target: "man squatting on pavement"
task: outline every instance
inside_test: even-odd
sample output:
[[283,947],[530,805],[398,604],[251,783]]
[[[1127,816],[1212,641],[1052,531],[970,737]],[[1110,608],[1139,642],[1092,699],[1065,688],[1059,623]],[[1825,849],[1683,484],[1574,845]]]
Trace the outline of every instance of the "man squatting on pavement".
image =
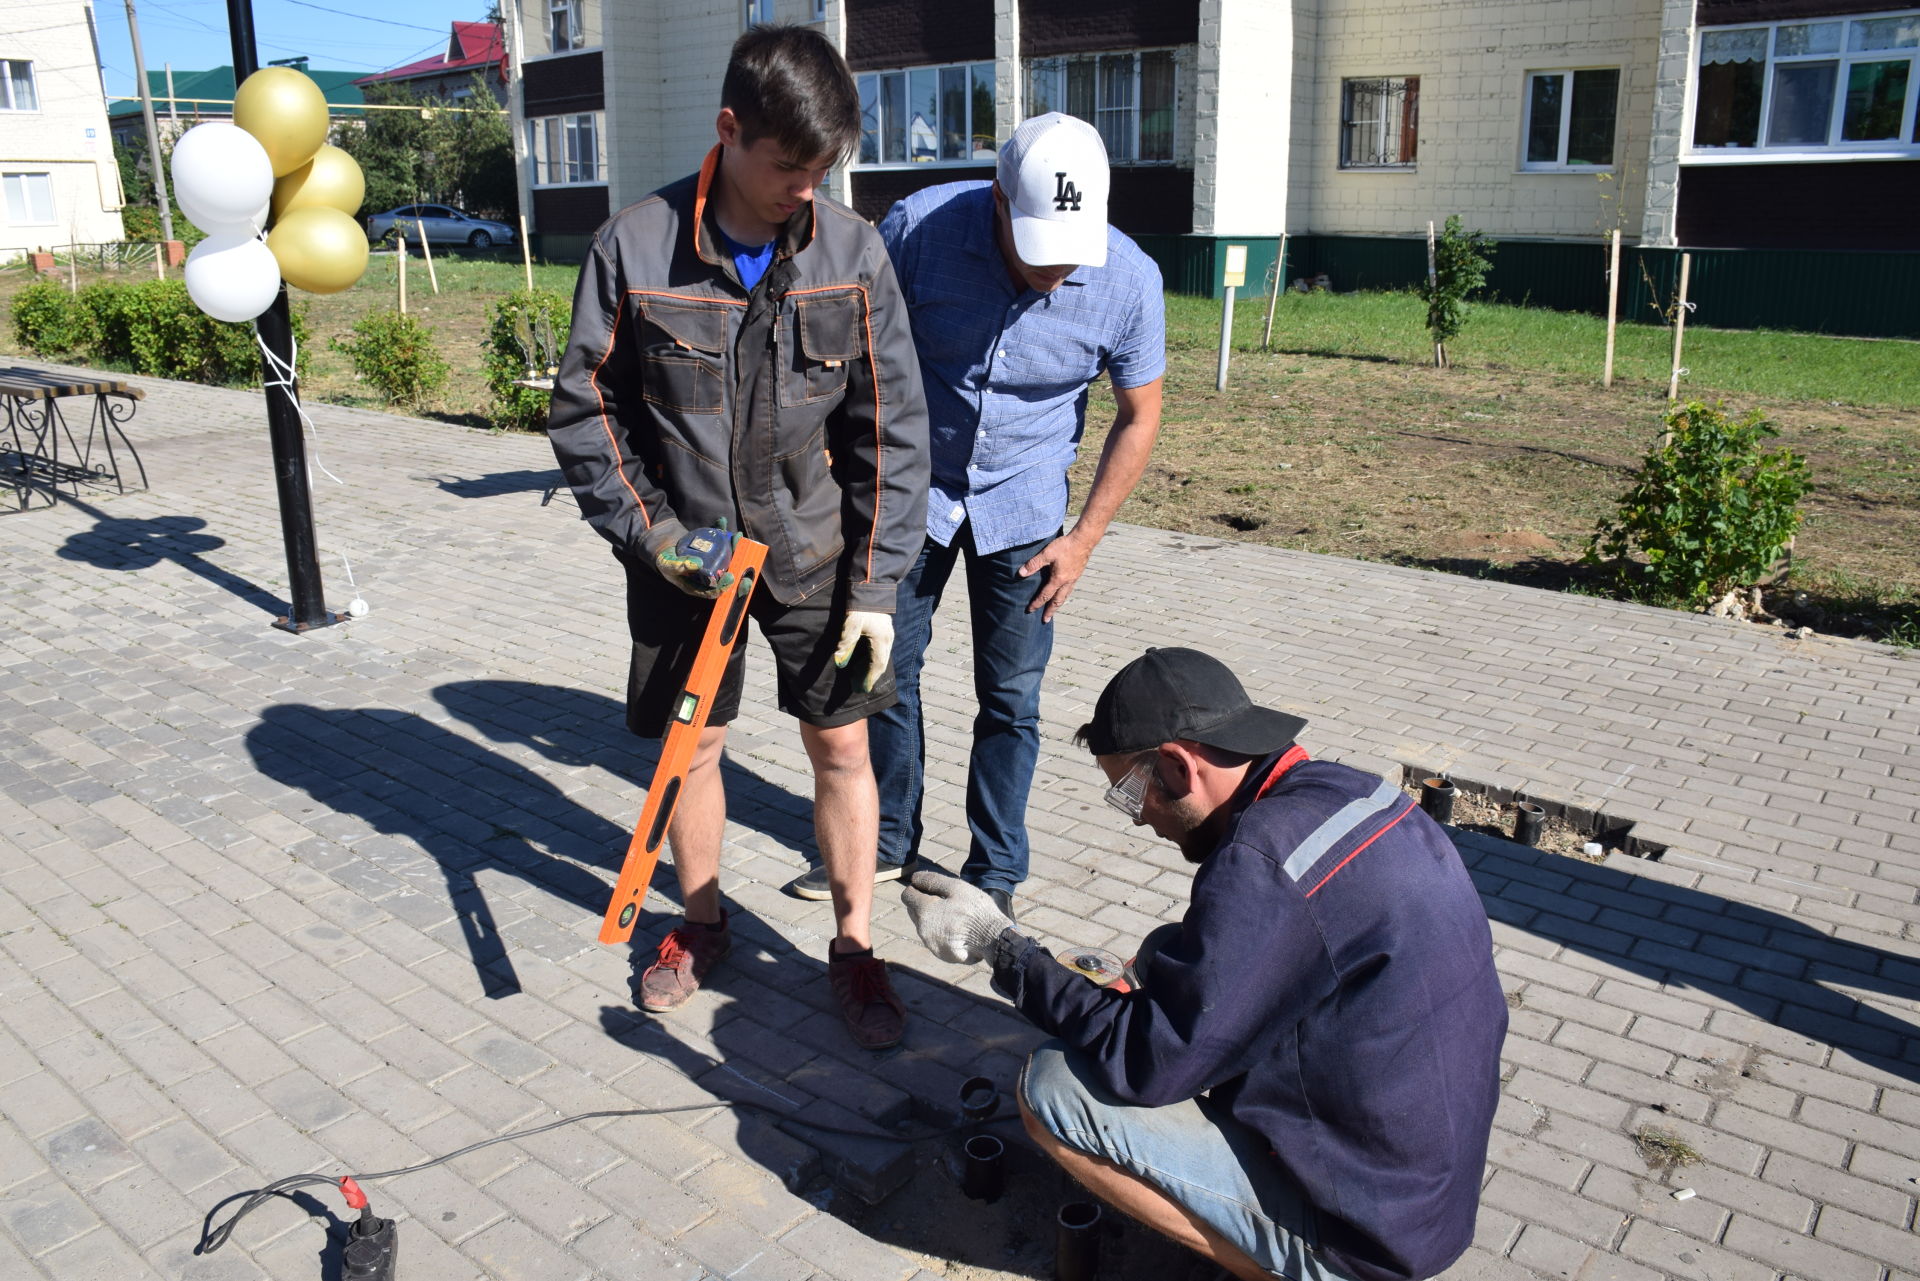
[[[870,732],[881,807],[878,880],[893,880],[920,852],[926,744],[919,681],[935,613],[955,563],[964,559],[970,601],[976,700],[965,804],[971,840],[961,874],[1012,916],[1012,893],[1028,874],[1027,802],[1039,750],[1039,691],[1052,647],[1054,614],[1066,604],[1094,549],[1144,470],[1159,429],[1164,368],[1164,302],[1159,269],[1132,241],[1107,223],[1108,159],[1098,131],[1077,118],[1054,112],[1024,121],[998,155],[997,181],[955,183],[925,189],[896,204],[879,227],[907,300],[928,407],[932,473],[925,546],[900,585],[893,656],[900,700],[873,717]],[[1117,409],[1082,513],[1065,532],[1069,469],[1084,430],[1089,387],[1104,371],[1112,385]],[[817,871],[791,885],[800,897],[826,898],[829,879]]]
[[[814,827],[830,886],[836,929],[827,960],[830,982],[855,1041],[879,1049],[900,1040],[905,1014],[869,938],[878,818],[865,719],[896,701],[888,659],[898,584],[924,541],[927,469],[925,412],[905,308],[881,239],[868,223],[815,190],[861,133],[858,91],[840,55],[815,31],[756,25],[735,43],[723,84],[716,143],[700,170],[613,216],[596,232],[576,290],[571,334],[556,380],[548,432],[584,516],[610,543],[625,572],[632,651],[626,723],[639,736],[662,738],[712,596],[728,585],[705,580],[689,543],[724,526],[770,547],[751,611],[775,656],[780,709],[796,717],[814,776]],[[686,913],[634,986],[640,1008],[660,1013],[683,1005],[732,944],[717,879],[725,820],[721,751],[741,698],[745,647],[736,648],[676,805],[668,836]],[[862,639],[867,659],[847,668]]]
[[1030,1136],[1069,1173],[1114,1206],[1244,1278],[1282,1276],[1299,1281],[1404,1281],[1444,1271],[1471,1241],[1508,1017],[1483,907],[1448,836],[1393,784],[1337,764],[1311,761],[1294,741],[1304,721],[1251,703],[1230,669],[1194,649],[1149,650],[1109,681],[1080,737],[1109,781],[1108,802],[1177,846],[1197,868],[1185,917],[1148,935],[1135,965],[1141,986],[1125,993],[1092,985],[1014,927],[985,892],[928,868],[915,873],[904,898],[922,940],[944,960],[992,965],[992,985],[1053,1038],[1031,1056],[1019,1084],[1019,1106]]

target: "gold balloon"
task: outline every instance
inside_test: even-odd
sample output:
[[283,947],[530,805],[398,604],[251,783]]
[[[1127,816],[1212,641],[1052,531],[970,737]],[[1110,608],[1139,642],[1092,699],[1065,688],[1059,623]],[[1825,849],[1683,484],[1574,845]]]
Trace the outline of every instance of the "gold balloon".
[[329,125],[327,104],[321,90],[309,76],[287,67],[269,67],[254,72],[239,86],[234,103],[234,122],[257,139],[268,154],[276,178],[284,176],[309,162],[325,142]]
[[354,218],[332,207],[315,205],[291,209],[268,234],[267,243],[287,284],[313,293],[326,294],[342,291],[358,281],[366,268],[369,250],[365,233]]
[[365,189],[364,176],[356,161],[345,151],[329,144],[322,146],[310,161],[275,182],[271,200],[271,214],[276,221],[291,209],[316,206],[333,208],[349,215],[357,214],[364,199]]

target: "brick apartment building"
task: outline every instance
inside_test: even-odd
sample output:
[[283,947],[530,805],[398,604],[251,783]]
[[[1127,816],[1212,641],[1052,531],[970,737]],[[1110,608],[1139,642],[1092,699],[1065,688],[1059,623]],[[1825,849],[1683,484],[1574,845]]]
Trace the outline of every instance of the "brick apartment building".
[[1601,305],[1601,247],[1614,229],[1662,281],[1682,248],[1717,256],[1703,279],[1726,292],[1719,320],[1920,335],[1920,120],[1920,10],[1890,8],[1885,0],[724,0],[521,0],[507,15],[523,76],[512,95],[527,210],[546,253],[575,253],[606,214],[695,167],[709,145],[727,48],[750,21],[814,23],[843,50],[860,83],[868,131],[828,190],[876,220],[896,198],[927,184],[991,175],[994,150],[1026,116],[1061,108],[1097,124],[1115,161],[1111,217],[1160,261],[1172,289],[1205,294],[1218,289],[1226,242],[1250,246],[1250,285],[1290,235],[1287,275],[1326,271],[1338,288],[1401,285],[1423,269],[1425,225],[1454,213],[1503,242],[1493,285],[1504,294],[1583,309]]

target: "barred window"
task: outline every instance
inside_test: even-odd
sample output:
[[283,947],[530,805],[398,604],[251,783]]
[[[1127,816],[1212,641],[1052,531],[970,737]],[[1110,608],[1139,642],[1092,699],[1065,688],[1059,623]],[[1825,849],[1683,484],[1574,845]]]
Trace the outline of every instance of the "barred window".
[[1344,169],[1414,168],[1417,157],[1419,76],[1343,79],[1339,166]]
[[1029,117],[1057,110],[1084,120],[1099,130],[1112,164],[1162,163],[1174,160],[1177,94],[1174,55],[1170,49],[1028,60],[1026,113]]

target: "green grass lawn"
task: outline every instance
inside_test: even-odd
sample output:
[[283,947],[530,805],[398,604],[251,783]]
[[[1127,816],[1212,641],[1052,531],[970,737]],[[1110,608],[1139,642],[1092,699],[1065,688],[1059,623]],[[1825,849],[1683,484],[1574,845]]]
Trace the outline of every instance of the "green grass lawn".
[[[1920,408],[1920,344],[1908,341],[1856,339],[1772,331],[1729,331],[1690,323],[1685,333],[1681,395],[1710,399],[1720,395]],[[1288,294],[1281,296],[1274,321],[1273,348],[1280,352],[1379,359],[1430,365],[1433,347],[1424,327],[1424,305],[1412,293]],[[1448,347],[1454,363],[1601,379],[1604,360],[1605,318],[1481,302],[1470,307],[1466,328]],[[1622,323],[1616,333],[1615,378],[1666,385],[1671,365],[1672,331],[1664,326]],[[1168,295],[1169,346],[1210,350],[1218,349],[1219,301]],[[1238,351],[1258,349],[1268,300],[1256,296],[1236,303],[1233,342]]]

